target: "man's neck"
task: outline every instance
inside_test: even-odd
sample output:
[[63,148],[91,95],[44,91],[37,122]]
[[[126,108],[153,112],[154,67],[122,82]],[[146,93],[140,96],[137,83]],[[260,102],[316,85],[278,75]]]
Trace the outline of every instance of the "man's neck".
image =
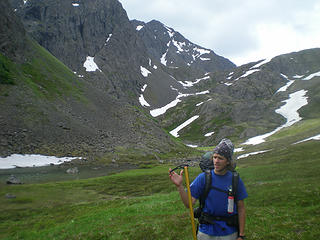
[[216,171],[216,169],[214,169],[214,173],[217,175],[225,175],[227,173],[228,169],[226,168],[220,171]]

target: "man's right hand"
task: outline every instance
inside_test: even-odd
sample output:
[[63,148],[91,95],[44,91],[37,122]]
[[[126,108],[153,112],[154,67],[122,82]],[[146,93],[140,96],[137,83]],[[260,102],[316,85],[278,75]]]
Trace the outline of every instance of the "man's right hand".
[[178,187],[182,186],[183,180],[183,170],[180,171],[180,175],[173,171],[171,173],[171,167],[169,170],[169,177],[172,182]]

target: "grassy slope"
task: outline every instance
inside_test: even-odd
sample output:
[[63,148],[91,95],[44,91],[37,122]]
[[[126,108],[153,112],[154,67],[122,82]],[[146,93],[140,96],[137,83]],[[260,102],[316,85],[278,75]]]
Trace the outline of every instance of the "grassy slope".
[[61,62],[53,56],[46,50],[34,41],[35,40],[28,39],[29,48],[30,50],[26,51],[27,60],[23,63],[14,63],[10,60],[1,54],[0,55],[0,75],[1,77],[0,86],[4,94],[6,88],[10,88],[10,85],[19,85],[23,84],[27,86],[31,89],[35,97],[42,98],[46,98],[50,100],[64,96],[72,96],[80,100],[85,101],[81,88],[81,84],[77,76]]
[[[183,207],[175,188],[169,181],[167,174],[168,166],[163,165],[149,169],[134,170],[99,178],[66,182],[31,185],[10,186],[0,185],[0,211],[0,239],[138,239],[192,239],[188,210]],[[274,136],[269,142],[261,145],[261,149],[273,149],[269,152],[240,159],[238,165],[238,170],[247,187],[249,197],[246,201],[247,211],[247,236],[251,239],[319,239],[320,231],[316,226],[320,221],[320,178],[318,171],[320,164],[320,141],[311,141],[293,145],[291,143],[304,138],[305,132],[313,132],[310,136],[320,134],[319,119],[303,122],[295,128],[287,129]],[[199,168],[190,168],[190,178],[194,179],[199,172]],[[3,196],[8,193],[16,195],[16,199],[7,199]],[[247,147],[246,152],[257,150],[257,147]]]

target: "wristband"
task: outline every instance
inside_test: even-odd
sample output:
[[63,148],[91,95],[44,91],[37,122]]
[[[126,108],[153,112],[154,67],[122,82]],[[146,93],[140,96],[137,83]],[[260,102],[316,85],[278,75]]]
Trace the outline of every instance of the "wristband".
[[245,236],[243,236],[239,235],[238,238],[245,239]]

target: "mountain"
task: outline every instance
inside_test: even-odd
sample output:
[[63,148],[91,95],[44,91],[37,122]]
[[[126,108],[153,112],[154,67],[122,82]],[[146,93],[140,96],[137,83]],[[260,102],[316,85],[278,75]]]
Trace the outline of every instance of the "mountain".
[[[191,42],[182,36],[180,33],[156,20],[153,20],[147,23],[136,20],[132,20],[131,22],[146,46],[149,54],[152,58],[157,59],[164,65],[172,69],[183,68],[186,72],[184,77],[187,79],[189,74],[195,73],[199,76],[208,72],[212,72],[230,69],[236,66],[229,60],[214,53],[212,50],[204,48]],[[189,78],[194,76],[190,75]]]
[[288,116],[284,116],[276,112],[289,99],[291,94],[302,90],[306,92],[308,104],[299,109],[298,113],[302,119],[317,119],[320,115],[320,107],[319,94],[320,86],[319,82],[320,60],[320,49],[316,48],[282,55],[269,59],[246,64],[231,70],[213,73],[209,74],[210,78],[203,82],[197,84],[199,90],[209,90],[205,95],[196,95],[185,98],[175,107],[171,108],[164,114],[162,123],[163,127],[170,131],[194,116],[199,116],[196,120],[179,131],[179,138],[185,142],[195,145],[207,145],[218,142],[222,137],[228,137],[240,143],[251,137],[272,131],[286,122]]
[[[177,92],[189,94],[190,90],[185,88],[181,81],[191,81],[210,72],[225,70],[234,68],[236,66],[231,61],[223,57],[216,55],[212,50],[204,48],[191,42],[182,36],[180,33],[156,20],[146,23],[136,20],[132,20],[131,22],[138,35],[146,46],[150,61],[150,65],[148,69],[153,75],[148,76],[147,89],[145,94],[147,102],[153,107],[159,107],[169,103],[177,97]],[[161,75],[158,75],[160,70],[162,70]]]
[[125,98],[129,101],[128,95],[135,94],[140,90],[139,84],[144,78],[137,71],[143,63],[147,64],[148,62],[143,44],[138,40],[134,30],[132,28],[125,11],[117,0],[111,0],[105,1],[101,0],[85,1],[55,1],[51,0],[41,1],[27,0],[29,1],[19,1],[13,0],[12,3],[17,15],[19,15],[28,33],[41,45],[72,70],[80,75],[84,75],[87,73],[84,64],[91,64],[87,61],[90,56],[100,69],[89,77],[94,79],[93,83],[100,87],[107,89],[107,93],[117,98]]
[[[309,103],[298,111],[303,118],[319,118],[319,78],[316,74],[308,81],[302,79],[320,70],[319,61],[319,48],[278,56],[272,59],[250,63],[237,67],[229,60],[216,54],[211,50],[197,45],[184,38],[179,32],[155,20],[147,23],[136,20],[129,20],[125,11],[117,0],[70,1],[36,0],[10,0],[12,10],[4,7],[0,10],[1,16],[7,24],[1,26],[1,61],[1,112],[0,155],[7,155],[14,153],[38,153],[94,156],[95,159],[119,160],[124,156],[131,161],[142,161],[162,157],[180,157],[193,151],[183,144],[206,146],[214,144],[224,137],[228,137],[238,143],[244,142],[249,138],[271,131],[286,122],[286,118],[275,111],[281,107],[291,94],[305,89]],[[174,130],[181,124],[190,119],[194,120],[178,130]],[[278,90],[287,85],[285,91]],[[175,136],[180,135],[177,140],[168,133]],[[7,5],[7,1],[1,3]]]
[[[80,71],[76,74],[69,68],[31,38],[32,32],[25,31],[21,22],[13,13],[19,11],[10,9],[8,1],[1,1],[2,8],[0,10],[1,20],[7,24],[1,24],[1,36],[0,71],[1,75],[0,94],[1,107],[0,116],[0,154],[4,156],[16,153],[36,153],[60,155],[74,155],[119,160],[123,154],[128,158],[132,155],[139,156],[138,161],[153,158],[157,155],[190,151],[184,146],[176,142],[161,128],[157,122],[137,106],[130,103],[134,92],[125,94],[127,88],[136,89],[136,79],[121,82],[121,78],[115,76],[126,71],[126,67],[132,64],[128,61],[122,62],[128,51],[120,48],[123,59],[119,58],[118,62],[99,66],[103,70],[92,72]],[[29,9],[32,16],[39,16],[34,12],[42,7],[33,8],[30,0],[19,7]],[[117,90],[119,85],[125,87],[113,94],[108,87],[114,78],[119,82],[113,85],[113,91]],[[104,70],[113,64],[125,65],[124,69],[116,67],[112,72]],[[65,1],[47,1],[57,7],[61,4],[63,9]],[[116,4],[113,10],[108,10],[118,16],[117,11],[122,9]],[[114,33],[115,37],[123,31],[115,26]],[[68,51],[68,44],[61,46],[60,52]],[[39,23],[27,21],[23,24],[34,24],[33,27],[38,27]],[[40,13],[53,18],[48,8],[46,14],[40,11]],[[119,14],[127,20],[128,25],[131,30],[131,25],[126,16]],[[120,19],[113,21],[121,23],[125,20]],[[128,76],[134,71],[128,68]],[[101,53],[97,59],[103,59]],[[41,5],[45,2],[35,1]],[[71,7],[76,9],[70,0]],[[138,77],[142,74],[133,73]],[[110,79],[105,76],[113,75]],[[121,42],[121,47],[126,43]],[[118,44],[116,38],[114,44]],[[78,63],[79,69],[82,63]]]
[[[86,75],[84,65],[88,56],[92,58],[102,72],[96,71],[94,75],[90,73],[90,78],[94,78],[93,84],[108,89],[107,93],[119,98],[124,98],[132,103],[136,104],[138,99],[131,96],[140,94],[144,85],[148,83],[148,87],[144,89],[147,102],[153,106],[161,106],[176,98],[177,92],[171,88],[185,91],[176,79],[191,79],[205,72],[231,68],[236,66],[228,60],[216,55],[210,50],[202,48],[189,42],[180,34],[156,21],[150,21],[143,30],[136,31],[135,21],[130,22],[125,11],[117,0],[71,1],[54,1],[50,0],[40,1],[30,0],[26,1],[12,0],[13,6],[23,23],[28,33],[41,45],[74,71],[81,75]],[[143,37],[144,30],[149,28],[147,35],[151,38],[158,37],[152,43],[148,37]],[[178,44],[182,44],[180,53],[175,53]],[[161,64],[165,61],[175,61],[176,65],[169,64]],[[171,42],[170,47],[165,46]]]

